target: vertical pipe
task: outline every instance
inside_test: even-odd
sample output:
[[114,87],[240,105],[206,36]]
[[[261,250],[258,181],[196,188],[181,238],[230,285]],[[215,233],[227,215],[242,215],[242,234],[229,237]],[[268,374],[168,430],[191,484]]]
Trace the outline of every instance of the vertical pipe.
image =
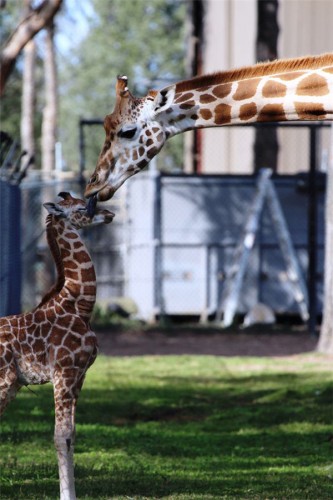
[[82,189],[83,190],[85,183],[84,175],[85,167],[85,148],[84,133],[84,129],[85,121],[82,119],[80,119],[79,124],[79,182]]
[[308,325],[309,331],[312,335],[316,335],[317,307],[316,279],[317,269],[317,187],[316,182],[318,135],[319,128],[315,125],[310,125],[310,164],[308,188],[308,286],[309,308],[309,318]]
[[162,317],[164,310],[162,284],[162,259],[161,236],[162,232],[161,225],[162,220],[161,207],[161,173],[154,169],[151,173],[154,183],[154,200],[153,223],[154,260],[154,303],[155,317],[158,313]]
[[206,322],[208,318],[210,307],[210,264],[211,248],[212,248],[210,244],[207,244],[203,247],[205,251],[205,301],[203,309],[201,311],[200,318],[200,322]]

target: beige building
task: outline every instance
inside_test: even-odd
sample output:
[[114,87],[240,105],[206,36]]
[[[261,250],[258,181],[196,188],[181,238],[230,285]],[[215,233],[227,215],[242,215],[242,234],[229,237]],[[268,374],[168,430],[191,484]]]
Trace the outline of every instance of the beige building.
[[[202,60],[202,74],[256,63],[257,11],[257,0],[204,0]],[[279,58],[295,57],[309,54],[314,55],[333,51],[333,0],[279,0],[278,20],[279,26],[278,50]],[[201,172],[206,173],[253,173],[253,155],[254,133],[253,128],[227,127],[200,131],[201,155]],[[293,173],[308,169],[308,131],[287,129],[278,131],[279,150],[278,173]],[[321,151],[324,163],[329,147],[329,132],[324,131],[322,140]]]

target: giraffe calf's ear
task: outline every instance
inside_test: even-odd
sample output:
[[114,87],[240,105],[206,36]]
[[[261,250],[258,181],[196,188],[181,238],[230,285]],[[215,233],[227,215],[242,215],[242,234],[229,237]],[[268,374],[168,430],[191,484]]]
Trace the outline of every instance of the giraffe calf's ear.
[[60,197],[64,199],[64,200],[68,199],[72,199],[72,197],[70,193],[68,192],[60,192],[59,194],[58,192],[58,197]]
[[63,211],[59,206],[54,203],[48,202],[49,203],[44,203],[43,205],[49,213],[50,214],[58,216],[63,215],[64,212]]
[[172,104],[174,100],[175,92],[175,85],[171,85],[173,86],[166,87],[166,88],[159,91],[157,93],[154,100],[154,110],[155,114],[157,114],[169,108]]

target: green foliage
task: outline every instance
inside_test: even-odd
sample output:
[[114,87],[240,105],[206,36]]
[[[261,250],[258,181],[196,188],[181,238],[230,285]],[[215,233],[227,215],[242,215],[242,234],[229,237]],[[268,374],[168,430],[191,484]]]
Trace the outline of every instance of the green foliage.
[[[15,66],[6,83],[5,92],[1,98],[0,109],[0,113],[1,129],[10,135],[14,140],[20,140],[21,105],[22,89],[22,75],[24,60],[23,52],[18,57]],[[35,36],[35,40],[39,49],[36,56],[35,89],[36,87],[36,111],[33,118],[35,132],[36,144],[35,167],[39,164],[42,112],[44,104],[43,82],[44,78],[43,71],[43,59],[41,55],[43,44],[43,34]],[[1,50],[7,40],[19,24],[24,14],[24,3],[21,1],[11,2],[7,1],[5,7],[0,10],[0,38]]]
[[[122,328],[127,329],[133,329],[142,327],[142,326],[139,320],[132,319],[130,311],[128,311],[128,317],[125,317],[110,309],[107,304],[102,304],[100,303],[95,305],[91,321],[92,326],[93,330],[110,328],[114,327],[118,329]],[[119,300],[118,303],[122,306],[121,300]],[[122,309],[126,312],[126,307]],[[112,303],[117,303],[116,301]]]
[[[163,87],[174,80],[181,79],[184,75],[185,33],[185,18],[186,2],[177,0],[151,0],[147,2],[140,0],[91,0],[92,9],[87,20],[89,27],[87,35],[70,51],[60,60],[61,94],[61,138],[66,156],[72,169],[78,162],[78,118],[102,118],[113,110],[116,78],[117,74],[124,74],[128,76],[130,89],[134,95],[144,95],[151,86]],[[94,167],[104,139],[103,126],[90,128],[86,135],[88,139],[87,148],[87,165],[90,172]],[[167,149],[161,164],[169,168],[179,164],[181,157],[182,139],[178,139]]]
[[21,103],[21,91],[22,85],[21,78],[21,74],[19,70],[15,69],[12,74],[7,83],[5,93],[1,99],[0,108],[0,113],[1,129],[11,136],[14,139],[19,140],[20,136]]
[[[75,454],[77,495],[83,499],[135,498],[198,499],[311,499],[329,500],[333,495],[331,453],[331,432],[332,374],[329,359],[312,354],[288,358],[227,358],[208,356],[185,356],[122,358],[99,357],[88,373],[78,405],[76,449]],[[53,424],[52,388],[45,386],[35,388],[37,396],[23,389],[7,411],[2,421],[0,456],[2,499],[58,498],[57,464],[52,442]]]
[[[5,94],[1,99],[0,108],[1,129],[8,133],[12,137],[19,140],[20,134],[21,93],[21,58],[19,58],[18,63],[7,83]],[[21,3],[13,2],[7,2],[6,6],[0,10],[0,44],[1,50],[9,37],[14,27],[19,23],[23,8]]]

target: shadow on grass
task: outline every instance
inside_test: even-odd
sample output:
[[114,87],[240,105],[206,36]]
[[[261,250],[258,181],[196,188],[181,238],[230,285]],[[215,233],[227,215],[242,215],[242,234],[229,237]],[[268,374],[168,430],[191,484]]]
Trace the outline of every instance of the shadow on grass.
[[[328,383],[318,379],[312,374],[261,374],[257,376],[231,377],[190,377],[156,376],[156,384],[146,383],[144,377],[136,384],[102,389],[86,386],[79,401],[77,416],[76,479],[78,496],[82,498],[111,498],[123,495],[141,497],[153,497],[185,495],[212,496],[230,498],[331,498],[332,490],[329,474],[318,472],[324,468],[331,459],[331,444],[328,440],[328,427],[331,423],[332,390]],[[13,403],[5,418],[1,437],[6,455],[2,453],[1,466],[2,479],[1,498],[58,498],[57,466],[53,446],[52,387],[40,389],[38,396],[26,395]],[[25,450],[29,444],[34,448],[47,449],[43,463],[22,463],[19,447]]]

